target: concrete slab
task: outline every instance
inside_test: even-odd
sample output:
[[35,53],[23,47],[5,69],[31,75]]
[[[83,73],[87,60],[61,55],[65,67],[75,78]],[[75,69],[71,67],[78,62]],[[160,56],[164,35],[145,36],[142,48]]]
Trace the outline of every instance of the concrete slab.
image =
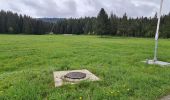
[[[55,87],[57,87],[61,86],[65,84],[75,84],[81,81],[96,81],[101,80],[99,78],[89,71],[85,69],[81,70],[77,70],[63,71],[59,71],[53,72],[54,77]],[[86,77],[82,79],[68,79],[64,78],[64,74],[65,75],[69,73],[71,72],[81,72],[86,74]]]
[[166,96],[160,99],[161,100],[170,100],[170,95]]
[[72,36],[74,34],[62,34],[65,36]]
[[145,63],[150,64],[154,64],[164,66],[170,66],[170,63],[161,61],[148,60],[144,61]]

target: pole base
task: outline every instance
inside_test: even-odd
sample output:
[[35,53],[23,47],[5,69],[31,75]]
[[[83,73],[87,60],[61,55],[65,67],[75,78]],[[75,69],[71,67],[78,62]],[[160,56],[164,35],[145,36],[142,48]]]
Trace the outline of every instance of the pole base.
[[145,61],[147,64],[154,65],[166,66],[170,66],[170,63],[161,61],[156,61],[158,60],[154,61],[156,60],[147,60]]

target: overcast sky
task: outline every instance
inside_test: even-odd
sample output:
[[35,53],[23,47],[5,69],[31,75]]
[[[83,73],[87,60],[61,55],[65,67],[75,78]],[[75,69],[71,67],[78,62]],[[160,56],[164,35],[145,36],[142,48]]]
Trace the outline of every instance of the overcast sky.
[[[6,11],[8,10],[16,12],[21,14],[25,14],[34,17],[61,17],[59,18],[68,17],[76,17],[93,16],[97,16],[98,13],[101,8],[105,8],[108,13],[114,12],[113,13],[119,16],[121,16],[126,12],[128,16],[134,17],[141,16],[145,16],[149,17],[150,16],[154,16],[156,12],[157,12],[159,8],[160,0],[0,0],[0,9],[2,9]],[[170,12],[170,8],[169,3],[170,5],[170,0],[164,0],[163,14],[166,14]]]

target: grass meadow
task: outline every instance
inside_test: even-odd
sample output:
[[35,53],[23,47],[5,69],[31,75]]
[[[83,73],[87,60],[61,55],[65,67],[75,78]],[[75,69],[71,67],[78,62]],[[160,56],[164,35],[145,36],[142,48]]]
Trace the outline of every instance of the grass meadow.
[[[148,65],[142,62],[146,59],[153,59],[154,39],[140,38],[111,37],[102,38],[98,36],[87,36],[79,35],[81,36],[47,35],[0,35],[0,100],[153,100],[161,98],[161,97],[170,93],[170,67],[162,67],[155,65]],[[73,70],[75,69],[87,69],[99,77],[102,81],[94,82],[85,82],[75,85],[67,85],[57,88],[54,87],[53,75],[53,71],[69,70]],[[170,62],[170,39],[159,39],[159,50],[158,56],[159,60]]]

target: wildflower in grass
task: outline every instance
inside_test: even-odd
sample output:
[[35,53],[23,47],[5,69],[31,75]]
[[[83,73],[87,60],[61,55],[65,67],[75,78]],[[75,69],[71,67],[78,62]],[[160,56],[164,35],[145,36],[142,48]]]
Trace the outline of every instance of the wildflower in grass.
[[128,87],[127,91],[131,90],[129,89]]
[[82,97],[79,97],[79,100],[82,100]]
[[118,94],[113,91],[110,92],[112,96],[117,96]]

